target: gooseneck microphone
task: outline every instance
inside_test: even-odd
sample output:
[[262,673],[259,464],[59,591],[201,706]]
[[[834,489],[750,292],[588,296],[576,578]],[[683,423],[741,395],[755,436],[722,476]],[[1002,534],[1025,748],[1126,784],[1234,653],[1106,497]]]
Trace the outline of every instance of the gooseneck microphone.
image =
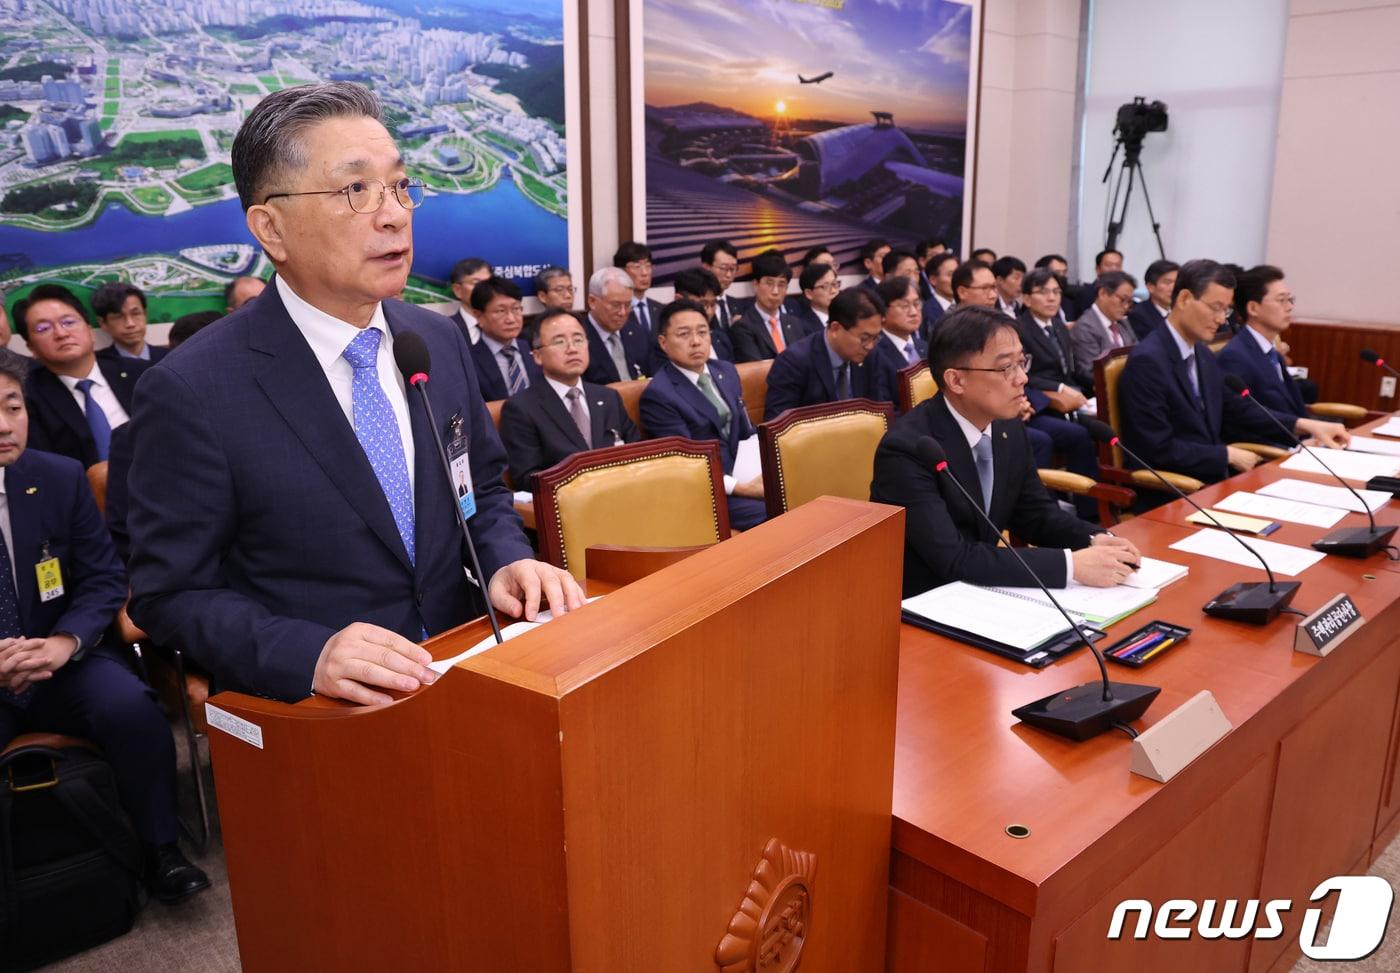
[[948,469],[946,454],[939,442],[931,436],[923,436],[915,444],[917,458],[952,483],[978,514],[992,529],[998,540],[1012,555],[1092,652],[1100,670],[1101,682],[1084,684],[1040,699],[1013,710],[1012,714],[1027,723],[1080,742],[1116,726],[1135,738],[1138,734],[1128,723],[1141,717],[1160,691],[1159,687],[1110,682],[1104,658],[1089,636],[1053,595],[1017,550],[1008,543],[983,508]]
[[1400,377],[1400,371],[1386,362],[1377,352],[1371,349],[1362,349],[1359,354],[1362,360],[1375,365],[1379,368],[1384,370],[1395,376]]
[[1353,557],[1366,557],[1386,547],[1397,530],[1397,526],[1378,527],[1370,507],[1350,484],[1327,465],[1318,454],[1305,444],[1266,407],[1253,396],[1243,379],[1236,375],[1226,374],[1223,381],[1227,388],[1249,402],[1272,421],[1290,440],[1308,453],[1339,483],[1349,491],[1360,503],[1368,518],[1369,527],[1340,528],[1325,535],[1312,543],[1313,548],[1325,553]]
[[[456,496],[456,486],[451,475],[451,464],[434,415],[427,391],[430,367],[430,353],[420,335],[410,331],[402,331],[393,338],[393,352],[396,364],[408,386],[416,388],[420,394],[449,489],[449,496]],[[454,501],[452,505],[469,552],[474,577],[481,592],[492,631],[498,645],[504,641],[487,588],[489,581],[483,574],[475,547],[461,506]]]
[[1278,582],[1265,559],[1236,533],[1228,528],[1124,444],[1110,426],[1100,420],[1085,418],[1082,423],[1097,442],[1116,447],[1142,468],[1150,473],[1173,493],[1198,511],[1217,527],[1233,538],[1260,563],[1269,579],[1267,583],[1240,583],[1230,586],[1202,607],[1207,615],[1254,624],[1266,624],[1290,604],[1302,582]]

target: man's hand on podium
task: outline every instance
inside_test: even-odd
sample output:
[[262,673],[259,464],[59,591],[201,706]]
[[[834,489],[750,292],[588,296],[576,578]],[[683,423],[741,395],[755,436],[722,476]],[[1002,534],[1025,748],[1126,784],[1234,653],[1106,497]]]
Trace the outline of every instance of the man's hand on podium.
[[542,600],[546,602],[550,611],[555,617],[583,606],[586,600],[582,589],[570,573],[549,564],[531,559],[521,559],[499,569],[489,582],[488,593],[492,604],[500,612],[529,621],[535,621]]
[[412,692],[435,681],[438,675],[427,667],[433,658],[427,650],[392,631],[367,623],[353,623],[332,636],[325,645],[315,667],[312,689],[317,695],[341,699],[365,705],[388,703],[393,699],[372,687],[388,688],[403,692]]

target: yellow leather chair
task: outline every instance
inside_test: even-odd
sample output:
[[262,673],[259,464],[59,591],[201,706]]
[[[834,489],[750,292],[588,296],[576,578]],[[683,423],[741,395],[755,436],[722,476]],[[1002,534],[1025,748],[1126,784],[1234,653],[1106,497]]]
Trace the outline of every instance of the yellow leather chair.
[[937,393],[937,386],[927,362],[923,361],[907,366],[897,373],[899,404],[901,413],[908,412]]
[[716,543],[730,536],[719,443],[713,441],[697,442],[675,436],[577,453],[536,476],[534,487],[534,511],[542,558],[583,580],[586,576],[586,549],[593,545],[656,548],[684,548]]
[[820,496],[828,495],[868,501],[873,471],[873,456],[894,415],[891,403],[858,398],[785,410],[777,417],[758,426],[760,453],[768,518],[772,518]]

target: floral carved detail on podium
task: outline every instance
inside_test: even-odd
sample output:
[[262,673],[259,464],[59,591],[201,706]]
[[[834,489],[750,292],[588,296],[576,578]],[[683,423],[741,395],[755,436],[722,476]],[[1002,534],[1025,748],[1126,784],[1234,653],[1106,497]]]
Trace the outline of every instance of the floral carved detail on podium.
[[766,845],[741,905],[729,923],[727,933],[716,948],[715,961],[721,973],[793,973],[798,967],[810,930],[816,857],[814,853],[792,850],[773,837]]

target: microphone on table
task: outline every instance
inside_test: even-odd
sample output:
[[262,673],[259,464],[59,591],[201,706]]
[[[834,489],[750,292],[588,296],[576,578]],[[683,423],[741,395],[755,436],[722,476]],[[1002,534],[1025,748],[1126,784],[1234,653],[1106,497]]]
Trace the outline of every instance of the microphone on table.
[[1230,586],[1202,607],[1205,614],[1230,620],[1262,625],[1272,620],[1291,602],[1301,584],[1297,581],[1278,583],[1266,560],[1236,533],[1223,525],[1219,520],[1164,477],[1125,445],[1111,427],[1099,420],[1087,418],[1081,422],[1097,442],[1118,447],[1126,456],[1155,477],[1180,499],[1184,500],[1217,527],[1233,538],[1261,564],[1269,579],[1267,583],[1240,583]]
[[[1378,527],[1370,507],[1350,484],[1327,465],[1318,454],[1305,444],[1266,407],[1253,396],[1244,381],[1238,375],[1228,374],[1223,377],[1227,388],[1252,404],[1265,415],[1292,441],[1314,458],[1322,467],[1360,502],[1369,520],[1369,527],[1343,528],[1332,531],[1312,543],[1313,548],[1325,553],[1353,557],[1366,557],[1386,547],[1397,530],[1397,526]],[[1383,360],[1377,359],[1378,364],[1384,364]]]
[[1121,727],[1132,736],[1138,735],[1127,724],[1141,717],[1160,692],[1160,687],[1110,682],[1103,655],[1081,627],[1052,594],[1018,551],[1007,542],[980,503],[975,500],[949,470],[944,449],[934,437],[924,435],[916,443],[916,456],[937,473],[943,473],[987,524],[991,527],[999,542],[1006,547],[1093,654],[1100,670],[1101,681],[1083,684],[1024,705],[1012,711],[1012,715],[1026,723],[1078,741],[1088,739],[1114,727]]
[[[416,388],[420,394],[427,418],[449,487],[449,495],[456,497],[456,486],[451,475],[451,463],[443,442],[430,402],[427,389],[430,367],[430,352],[420,335],[410,331],[402,331],[393,338],[393,352],[396,364],[408,386]],[[454,500],[453,505],[460,528],[467,545],[475,578],[482,594],[492,632],[498,645],[504,641],[487,589],[488,580],[484,577],[475,547],[461,506]]]
[[1400,372],[1388,363],[1375,351],[1371,349],[1361,349],[1360,356],[1362,360],[1375,365],[1379,368],[1389,372],[1393,376],[1400,377]]

